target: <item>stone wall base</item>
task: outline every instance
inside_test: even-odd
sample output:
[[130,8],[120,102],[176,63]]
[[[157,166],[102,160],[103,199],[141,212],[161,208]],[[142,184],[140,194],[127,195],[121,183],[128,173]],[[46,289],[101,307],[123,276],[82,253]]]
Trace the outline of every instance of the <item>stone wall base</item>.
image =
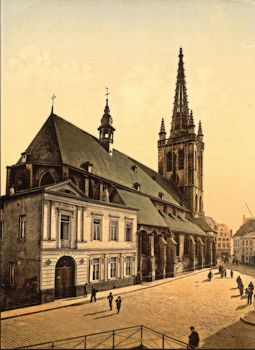
[[[137,280],[135,276],[132,276],[132,277],[120,279],[110,280],[106,281],[102,281],[95,283],[89,283],[87,290],[89,294],[90,293],[92,284],[98,291],[110,290],[136,284],[136,280]],[[83,289],[83,285],[78,287],[82,287]]]
[[55,289],[49,289],[47,290],[42,290],[41,293],[41,301],[42,305],[44,303],[51,302],[55,300]]

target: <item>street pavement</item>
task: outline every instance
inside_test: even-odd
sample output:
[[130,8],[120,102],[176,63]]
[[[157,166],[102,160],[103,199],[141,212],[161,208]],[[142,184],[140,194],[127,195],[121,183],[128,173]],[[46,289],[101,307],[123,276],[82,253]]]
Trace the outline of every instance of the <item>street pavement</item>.
[[[114,329],[142,324],[160,332],[164,332],[187,343],[190,325],[193,325],[200,335],[201,342],[200,347],[210,349],[255,349],[255,327],[240,321],[240,317],[249,311],[253,310],[253,306],[248,305],[245,297],[241,298],[236,287],[236,276],[241,275],[245,288],[251,280],[255,283],[255,278],[236,271],[232,280],[228,270],[228,278],[221,279],[219,274],[215,274],[212,281],[208,282],[207,277],[208,271],[201,271],[200,273],[192,275],[163,284],[144,289],[130,288],[128,293],[124,294],[120,315],[116,313],[115,304],[113,311],[109,311],[107,299],[101,299],[94,303],[78,304],[73,306],[2,320],[1,324],[2,348],[10,348],[88,334]],[[121,289],[117,292],[121,295]]]

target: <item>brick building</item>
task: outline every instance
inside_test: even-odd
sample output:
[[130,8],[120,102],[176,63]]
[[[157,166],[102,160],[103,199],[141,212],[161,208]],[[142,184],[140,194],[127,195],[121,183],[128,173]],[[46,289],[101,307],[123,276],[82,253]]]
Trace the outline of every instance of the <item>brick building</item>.
[[15,165],[7,167],[6,195],[1,198],[1,279],[6,308],[22,306],[26,303],[44,302],[63,297],[81,295],[84,283],[95,284],[101,290],[158,278],[170,277],[184,270],[192,270],[215,264],[215,242],[212,230],[206,223],[203,204],[203,154],[204,146],[201,122],[196,135],[193,116],[188,107],[182,49],[179,55],[178,72],[170,138],[167,139],[163,120],[160,129],[158,146],[159,156],[159,173],[126,155],[112,148],[115,129],[109,107],[108,96],[99,128],[99,139],[91,135],[55,114],[52,106],[51,114],[26,150]]

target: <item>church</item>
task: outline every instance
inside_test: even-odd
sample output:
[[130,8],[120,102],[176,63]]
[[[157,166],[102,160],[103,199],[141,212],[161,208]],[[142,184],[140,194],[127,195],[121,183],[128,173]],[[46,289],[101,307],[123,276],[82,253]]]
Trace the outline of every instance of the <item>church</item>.
[[107,96],[103,115],[98,128],[99,138],[95,137],[54,113],[53,105],[50,115],[16,164],[7,167],[6,194],[1,197],[1,281],[2,289],[1,300],[2,308],[7,309],[52,301],[56,299],[83,295],[83,284],[93,285],[100,291],[143,282],[172,277],[179,273],[215,265],[215,232],[208,223],[204,212],[203,197],[203,158],[204,144],[201,121],[196,132],[193,114],[188,105],[182,48],[180,49],[177,78],[170,134],[167,138],[164,120],[161,121],[158,144],[158,172],[113,148],[115,130]]

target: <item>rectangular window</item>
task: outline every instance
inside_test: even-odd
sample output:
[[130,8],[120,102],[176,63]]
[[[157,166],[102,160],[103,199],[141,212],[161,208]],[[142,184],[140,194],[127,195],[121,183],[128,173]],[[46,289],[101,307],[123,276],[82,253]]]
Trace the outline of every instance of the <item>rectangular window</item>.
[[219,243],[218,246],[218,248],[221,248],[221,243]]
[[9,267],[9,278],[10,286],[13,287],[15,286],[15,264],[12,262],[10,262]]
[[26,230],[26,215],[20,215],[19,218],[19,231],[18,236],[19,240],[25,240]]
[[95,281],[101,279],[99,278],[100,274],[100,259],[98,258],[96,258],[92,260],[92,280]]
[[93,220],[93,240],[101,240],[101,219],[95,218]]
[[111,220],[110,225],[110,240],[113,241],[117,241],[118,239],[118,221],[116,220]]
[[116,257],[112,257],[110,260],[110,278],[115,278],[117,274],[117,259]]
[[61,214],[60,219],[60,237],[61,247],[68,248],[70,247],[70,216]]
[[218,241],[221,241],[221,238],[218,238]]
[[0,221],[0,239],[3,239],[4,223],[3,221]]
[[126,276],[130,276],[131,274],[131,263],[132,259],[131,261],[132,258],[130,257],[126,257],[126,265],[125,274]]
[[125,223],[127,224],[126,225],[125,240],[128,241],[132,241],[132,235],[133,227],[133,223],[129,221]]

